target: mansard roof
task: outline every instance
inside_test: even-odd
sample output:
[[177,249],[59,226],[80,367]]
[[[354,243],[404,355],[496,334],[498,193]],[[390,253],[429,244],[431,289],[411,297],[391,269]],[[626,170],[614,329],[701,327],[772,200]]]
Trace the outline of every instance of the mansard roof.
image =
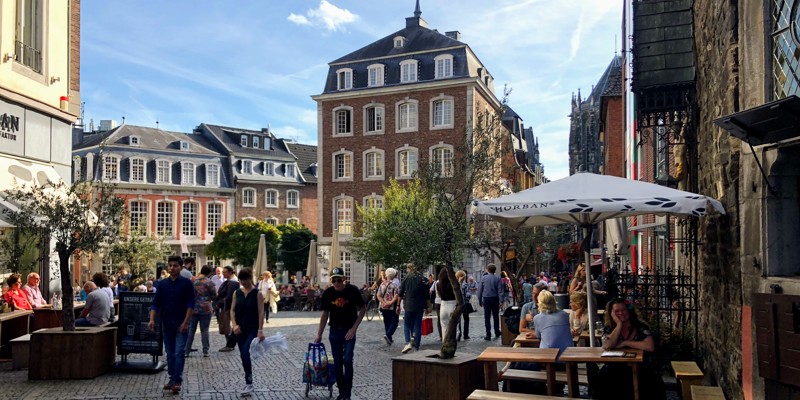
[[[330,63],[332,65],[373,59],[382,57],[393,56],[398,56],[398,57],[412,53],[422,52],[454,47],[462,47],[467,45],[463,42],[456,40],[441,33],[423,26],[409,26],[374,42],[335,60]],[[396,48],[394,44],[394,39],[399,36],[405,38],[406,44],[402,47]]]
[[297,157],[297,162],[298,168],[307,183],[317,183],[317,176],[315,175],[318,171],[317,166],[317,146],[289,142],[285,142],[286,145],[291,153]]
[[[197,128],[212,135],[222,146],[227,153],[240,156],[245,155],[249,157],[258,156],[254,158],[264,158],[286,160],[294,160],[294,156],[290,154],[284,143],[276,140],[274,136],[268,129],[256,130],[207,124],[203,123]],[[268,138],[271,140],[271,149],[258,149],[241,146],[240,135],[257,136],[265,139]]]

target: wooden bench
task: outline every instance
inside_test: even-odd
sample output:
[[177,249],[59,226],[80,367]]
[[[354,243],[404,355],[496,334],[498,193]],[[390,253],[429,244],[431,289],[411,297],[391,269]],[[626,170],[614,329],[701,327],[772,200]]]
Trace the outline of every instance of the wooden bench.
[[539,395],[508,393],[484,390],[479,389],[472,392],[467,398],[467,400],[538,400],[559,399],[563,399],[563,397]]
[[31,334],[27,334],[10,340],[12,360],[12,369],[16,370],[28,368],[29,360]]
[[510,362],[534,362],[542,364],[546,370],[548,395],[552,396],[555,376],[554,364],[558,357],[559,349],[539,348],[519,348],[497,347],[488,347],[478,356],[477,360],[483,363],[484,373],[484,388],[488,390],[498,391],[498,376],[497,361]]
[[712,386],[691,386],[690,392],[693,400],[725,400],[724,393],[720,387]]
[[691,387],[694,386],[701,386],[705,375],[694,361],[672,361],[671,364],[673,370],[681,391],[681,398],[685,400],[692,400]]
[[[498,379],[499,381],[510,380],[518,380],[540,382],[547,382],[547,375],[546,371],[535,371],[516,369],[507,369],[499,374]],[[555,373],[555,382],[565,384],[567,383],[567,373],[559,371]],[[578,381],[580,385],[588,386],[588,379],[586,373],[578,373]]]

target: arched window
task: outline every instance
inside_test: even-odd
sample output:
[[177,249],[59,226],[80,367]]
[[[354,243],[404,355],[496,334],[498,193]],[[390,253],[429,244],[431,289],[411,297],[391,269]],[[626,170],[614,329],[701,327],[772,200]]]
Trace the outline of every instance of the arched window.
[[445,177],[452,177],[453,173],[453,146],[440,142],[440,143],[430,148],[430,158],[432,166],[435,167],[438,176]]
[[343,68],[336,71],[337,79],[337,90],[347,90],[352,89],[353,82],[352,75],[352,69],[348,68]]
[[287,190],[286,199],[286,207],[289,208],[298,208],[299,206],[299,191],[295,190]]
[[352,234],[353,222],[353,198],[348,196],[339,196],[333,200],[334,205],[333,226],[338,229],[339,234]]
[[418,100],[408,99],[408,98],[397,103],[396,104],[396,132],[413,132],[418,130]]
[[434,58],[435,66],[435,78],[437,79],[448,78],[453,76],[453,56],[448,54],[440,55]]
[[373,146],[372,148],[364,151],[363,154],[363,180],[383,180],[385,173],[384,158],[385,150],[377,149]]
[[430,103],[430,112],[431,116],[430,127],[432,129],[436,129],[453,128],[453,96],[445,96],[443,94],[432,99]]
[[353,152],[342,149],[339,151],[332,154],[332,161],[333,169],[332,167],[333,179],[335,181],[351,181],[353,177],[352,171],[353,167]]
[[373,64],[368,66],[368,87],[378,87],[384,85],[384,64]]
[[417,72],[418,64],[417,60],[410,59],[400,62],[400,83],[409,83],[417,81]]
[[256,197],[256,190],[253,188],[242,188],[242,206],[247,207],[255,207]]
[[278,206],[279,197],[279,193],[277,190],[273,189],[269,189],[265,191],[265,207],[273,208],[277,208]]
[[333,128],[333,136],[352,136],[353,132],[353,108],[351,107],[342,105],[333,109],[332,114]]
[[418,162],[418,149],[414,147],[410,147],[407,144],[396,150],[396,178],[401,179],[406,179],[411,178],[417,169]]

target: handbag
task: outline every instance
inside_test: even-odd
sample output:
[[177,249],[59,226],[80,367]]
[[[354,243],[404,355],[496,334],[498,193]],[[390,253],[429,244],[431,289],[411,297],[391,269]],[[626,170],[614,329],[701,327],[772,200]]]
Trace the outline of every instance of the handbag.
[[433,331],[433,327],[432,318],[423,318],[421,326],[421,334],[424,336],[432,333]]
[[466,302],[464,305],[464,313],[472,313],[476,311],[470,302]]
[[228,335],[231,333],[230,318],[230,311],[220,311],[218,317],[219,333],[223,335]]

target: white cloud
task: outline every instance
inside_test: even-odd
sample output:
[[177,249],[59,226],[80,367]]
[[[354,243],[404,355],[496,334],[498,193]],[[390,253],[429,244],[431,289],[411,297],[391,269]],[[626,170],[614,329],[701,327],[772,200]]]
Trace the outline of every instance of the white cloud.
[[349,10],[337,7],[326,0],[321,0],[319,7],[315,9],[310,9],[306,12],[306,16],[291,13],[287,19],[292,22],[299,25],[323,26],[329,31],[338,31],[342,29],[345,24],[352,23],[358,20],[359,16],[350,12]]

